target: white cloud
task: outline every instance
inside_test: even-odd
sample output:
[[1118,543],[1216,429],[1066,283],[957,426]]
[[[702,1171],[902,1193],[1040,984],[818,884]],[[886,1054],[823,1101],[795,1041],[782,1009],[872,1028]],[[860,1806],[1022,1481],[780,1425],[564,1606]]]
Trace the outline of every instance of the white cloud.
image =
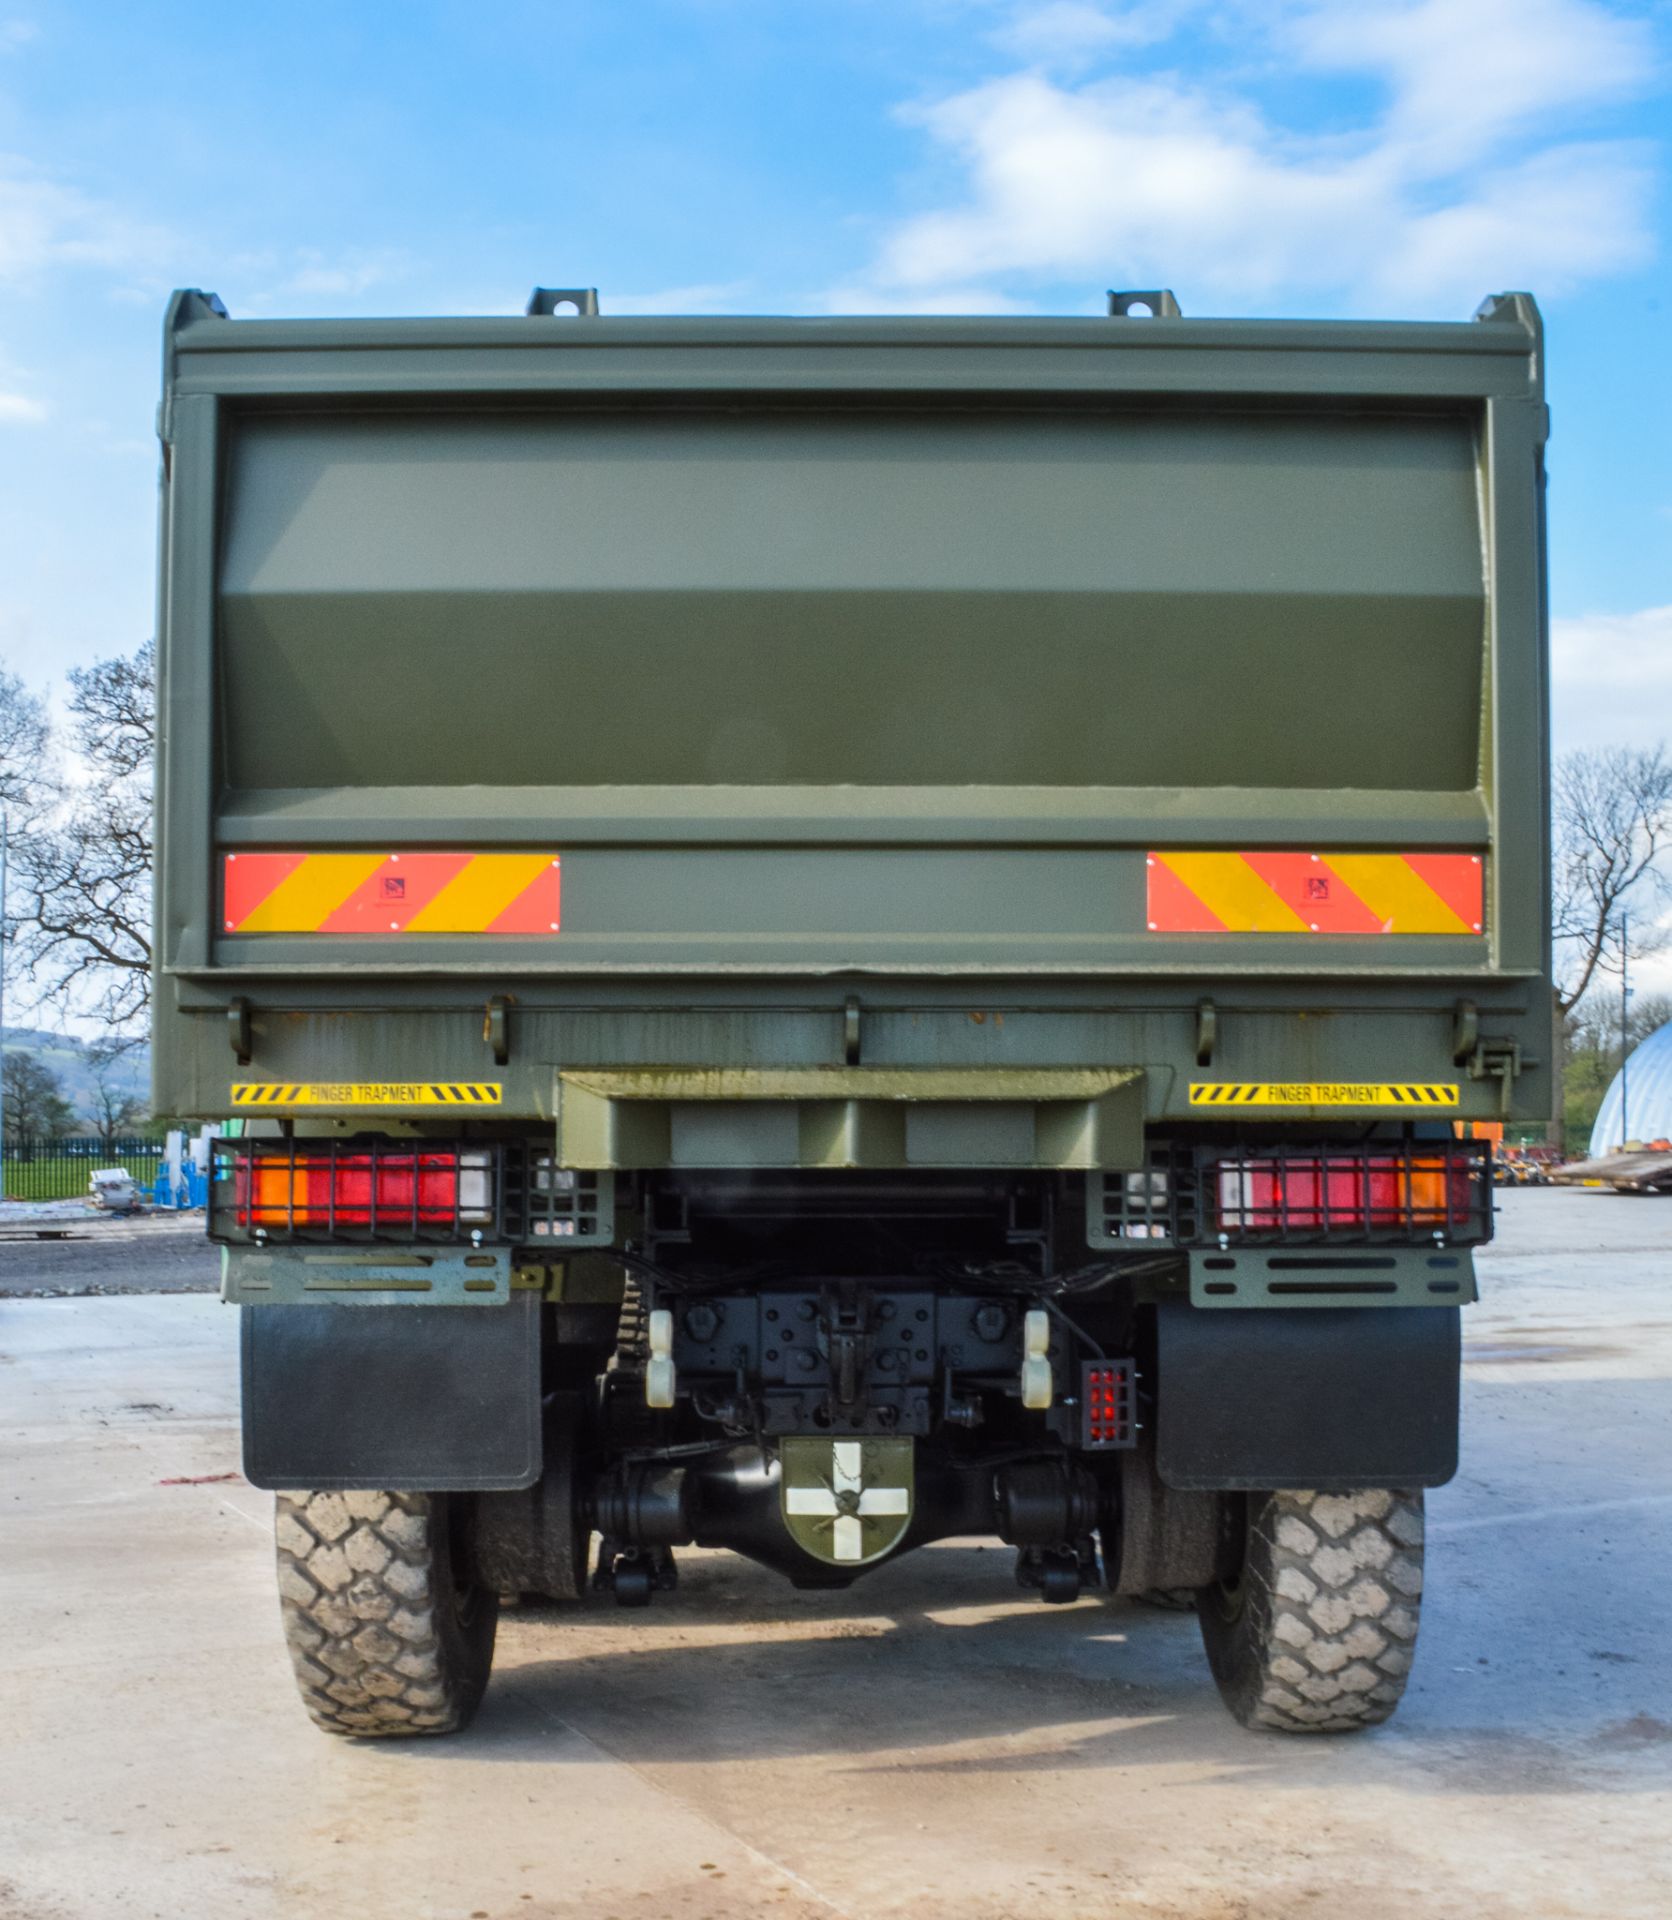
[[640,294],[604,292],[600,295],[601,311],[613,315],[689,315],[738,311],[738,302],[747,295],[748,282],[687,285]]
[[356,258],[333,262],[319,255],[309,253],[287,283],[286,290],[299,295],[323,298],[354,298],[394,279],[405,266],[404,257],[389,255]]
[[1557,752],[1617,745],[1645,748],[1672,741],[1672,604],[1623,614],[1595,614],[1555,620],[1552,627],[1552,698],[1554,743]]
[[1483,176],[1473,193],[1431,210],[1411,210],[1400,220],[1382,272],[1368,281],[1390,299],[1404,289],[1432,307],[1507,286],[1528,286],[1547,296],[1643,261],[1652,250],[1645,217],[1654,184],[1650,156],[1638,145],[1598,142],[1556,146]]
[[[928,308],[950,289],[989,295],[1021,279],[1177,285],[1190,309],[1246,310],[1293,298],[1462,315],[1483,292],[1508,283],[1553,293],[1647,257],[1653,156],[1639,144],[1593,136],[1578,120],[1646,83],[1653,63],[1647,28],[1588,0],[1326,0],[1322,4],[1236,7],[1215,17],[1215,38],[1193,47],[1192,75],[1157,68],[1136,42],[1166,33],[1185,7],[1113,12],[1070,1],[1021,11],[1006,31],[1010,51],[1037,50],[1033,65],[903,113],[964,176],[957,201],[903,220],[885,238],[863,284],[830,296],[847,304]],[[1286,124],[1261,103],[1259,87],[1279,71],[1319,76],[1350,69],[1373,80],[1386,97],[1349,126],[1307,131]],[[1096,78],[1052,77],[1050,56],[1098,59]]]
[[[332,257],[317,253],[246,252],[225,260],[218,290],[236,316],[410,312],[499,316],[522,315],[528,294],[507,282],[489,290],[438,279],[426,262],[407,252],[385,249]],[[749,282],[687,284],[638,293],[601,290],[601,310],[608,315],[683,315],[748,311]]]
[[1074,66],[1111,47],[1147,45],[1169,36],[1184,9],[1165,0],[1111,8],[1082,0],[1044,0],[1044,4],[1024,6],[990,36],[994,44],[1028,63]]
[[988,287],[973,285],[939,285],[927,290],[906,289],[879,292],[873,284],[859,284],[828,289],[821,299],[826,310],[836,315],[927,314],[978,316],[1021,314],[1033,311],[1027,302]]
[[35,41],[39,36],[39,28],[35,23],[21,18],[0,21],[0,57],[12,53]]
[[162,244],[156,228],[132,221],[117,208],[53,179],[14,156],[0,155],[0,282],[24,280],[55,266],[93,265],[117,267],[155,256]]
[[[288,249],[267,248],[222,255],[218,290],[235,312],[250,316],[277,312],[352,313],[362,310],[366,296],[402,281],[412,272],[412,259],[403,251],[390,248],[351,249],[332,256],[314,248]],[[378,304],[389,305],[387,293]]]
[[0,426],[23,424],[28,425],[41,423],[48,417],[48,409],[43,403],[25,394],[0,390]]
[[1537,126],[1546,115],[1601,105],[1636,91],[1651,76],[1656,62],[1648,26],[1610,12],[1595,0],[1390,0],[1366,5],[1331,0],[1302,10],[1287,32],[1309,67],[1381,75],[1392,95],[1382,134],[1384,145],[1414,174],[1443,172],[1477,158],[1505,136]]

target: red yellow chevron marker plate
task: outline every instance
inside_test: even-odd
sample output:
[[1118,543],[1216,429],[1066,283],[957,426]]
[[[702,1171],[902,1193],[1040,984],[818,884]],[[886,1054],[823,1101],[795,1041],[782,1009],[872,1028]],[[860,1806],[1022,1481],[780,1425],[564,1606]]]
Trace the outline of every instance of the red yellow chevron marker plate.
[[560,931],[560,859],[549,853],[434,852],[348,853],[292,851],[226,854],[223,864],[223,930],[230,934],[495,934],[548,935]]
[[1177,933],[1269,933],[1355,935],[1480,934],[1483,926],[1483,863],[1480,855],[1448,853],[1270,852],[1174,851],[1153,851],[1147,855],[1147,923],[1150,931]]

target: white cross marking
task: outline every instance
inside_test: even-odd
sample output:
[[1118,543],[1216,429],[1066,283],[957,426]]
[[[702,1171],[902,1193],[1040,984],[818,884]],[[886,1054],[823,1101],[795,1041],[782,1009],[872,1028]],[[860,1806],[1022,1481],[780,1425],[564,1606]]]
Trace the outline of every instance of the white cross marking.
[[[863,1518],[899,1516],[909,1513],[908,1491],[903,1486],[865,1489],[862,1474],[862,1443],[854,1441],[833,1442],[832,1483],[829,1488],[792,1488],[786,1490],[786,1513],[801,1516],[833,1519],[833,1557],[838,1561],[854,1562],[863,1558]],[[856,1509],[844,1511],[837,1494],[857,1495]]]

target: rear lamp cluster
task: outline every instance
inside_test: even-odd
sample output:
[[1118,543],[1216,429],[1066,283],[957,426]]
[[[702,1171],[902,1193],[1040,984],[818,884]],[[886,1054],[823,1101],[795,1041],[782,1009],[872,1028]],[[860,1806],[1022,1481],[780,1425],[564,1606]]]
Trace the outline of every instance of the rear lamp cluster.
[[1173,1217],[1174,1183],[1171,1173],[1164,1168],[1152,1167],[1128,1173],[1123,1177],[1121,1238],[1168,1240],[1175,1238],[1176,1223]]
[[372,1238],[406,1229],[419,1233],[441,1229],[464,1233],[490,1225],[494,1219],[493,1162],[489,1150],[439,1149],[405,1145],[345,1151],[327,1142],[323,1151],[312,1152],[303,1147],[236,1155],[232,1167],[231,1222],[238,1230],[260,1236],[319,1230],[329,1232],[362,1230]]
[[1218,1163],[1215,1172],[1218,1229],[1231,1237],[1297,1234],[1304,1236],[1353,1232],[1405,1231],[1418,1240],[1440,1231],[1450,1237],[1466,1227],[1477,1209],[1476,1180],[1469,1162],[1442,1151],[1417,1155],[1352,1153],[1341,1155],[1248,1157]]
[[1215,1147],[1204,1142],[1170,1141],[1155,1145],[1148,1166],[1105,1179],[1102,1189],[1102,1231],[1119,1242],[1152,1241],[1180,1247],[1243,1243],[1310,1244],[1329,1242],[1421,1243],[1485,1241],[1491,1234],[1490,1150],[1483,1142],[1459,1139],[1402,1143],[1374,1142],[1352,1147],[1268,1146]]
[[1081,1385],[1081,1445],[1088,1449],[1108,1449],[1128,1447],[1136,1443],[1134,1407],[1134,1364],[1130,1359],[1102,1360],[1083,1362]]

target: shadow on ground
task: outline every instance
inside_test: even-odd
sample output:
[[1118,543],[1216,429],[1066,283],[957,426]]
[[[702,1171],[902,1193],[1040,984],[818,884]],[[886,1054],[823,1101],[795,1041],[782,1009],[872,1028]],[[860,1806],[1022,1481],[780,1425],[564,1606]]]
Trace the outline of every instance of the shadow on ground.
[[1443,1679],[1427,1705],[1413,1698],[1402,1719],[1372,1735],[1317,1741],[1242,1731],[1220,1709],[1193,1617],[1102,1598],[1050,1609],[1013,1586],[1008,1549],[942,1546],[881,1570],[845,1593],[794,1593],[769,1573],[724,1555],[695,1557],[677,1596],[636,1617],[604,1603],[515,1609],[504,1619],[500,1665],[479,1721],[465,1737],[441,1745],[452,1758],[551,1763],[566,1736],[579,1735],[588,1751],[643,1768],[840,1757],[856,1772],[989,1775],[1157,1767],[1300,1790],[1370,1778],[1420,1795],[1645,1791],[1672,1771],[1672,1719],[1597,1701],[1571,1723],[1528,1730],[1448,1719]]

